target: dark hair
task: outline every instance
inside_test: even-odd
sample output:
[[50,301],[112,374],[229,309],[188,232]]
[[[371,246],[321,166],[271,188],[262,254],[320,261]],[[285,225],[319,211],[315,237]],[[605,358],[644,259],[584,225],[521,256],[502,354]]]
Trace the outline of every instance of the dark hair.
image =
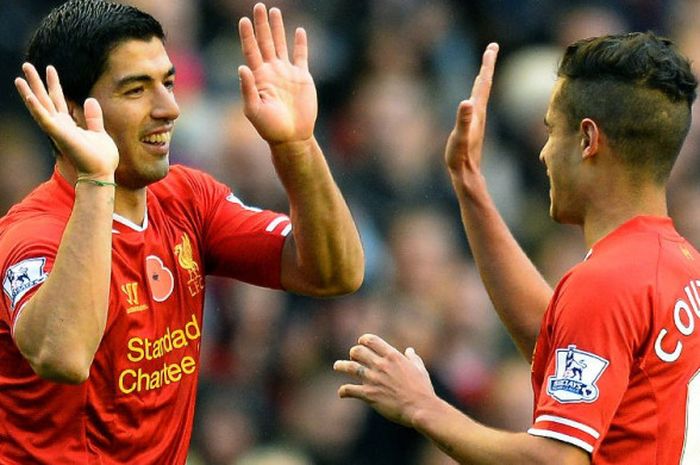
[[689,61],[679,52],[670,40],[648,32],[604,36],[577,41],[568,47],[559,66],[558,77],[563,79],[555,103],[566,116],[571,129],[577,129],[582,119],[591,118],[597,123],[608,138],[610,144],[623,161],[648,173],[658,182],[663,182],[668,176],[690,127],[692,105],[696,97],[697,80],[691,70]]
[[119,44],[129,39],[148,40],[155,37],[164,40],[164,32],[160,23],[151,16],[131,6],[99,0],[72,0],[54,9],[41,23],[29,43],[26,60],[35,66],[44,80],[44,69],[50,64],[57,68],[65,97],[81,105],[88,96],[92,88],[104,71],[109,54]]

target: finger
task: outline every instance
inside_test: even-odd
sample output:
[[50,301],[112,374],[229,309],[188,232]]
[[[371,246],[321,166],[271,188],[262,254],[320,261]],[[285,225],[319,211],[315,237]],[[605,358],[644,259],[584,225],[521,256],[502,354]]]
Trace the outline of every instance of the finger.
[[339,360],[334,363],[333,367],[334,371],[348,375],[360,381],[366,380],[367,375],[367,368],[363,365],[355,361],[349,360]]
[[98,132],[103,132],[104,130],[103,114],[99,102],[93,98],[87,98],[84,104],[84,112],[87,130]]
[[346,384],[341,386],[338,390],[338,394],[340,398],[354,398],[362,400],[367,402],[367,396],[365,392],[365,389],[362,385]]
[[269,12],[269,18],[271,26],[272,36],[277,57],[283,60],[288,60],[288,51],[282,14],[280,8],[271,8]]
[[410,347],[405,350],[405,356],[416,366],[420,369],[423,373],[428,374],[428,372],[424,362],[422,358],[416,353],[414,348]]
[[56,69],[51,65],[47,67],[47,82],[49,95],[55,107],[59,112],[68,113],[68,109],[63,92],[59,77]]
[[472,90],[472,96],[471,98],[475,105],[477,111],[485,111],[491,90],[496,60],[499,49],[498,43],[490,43],[487,47],[482,58],[482,63],[479,74],[475,80]]
[[248,65],[252,69],[257,69],[263,62],[254,33],[252,24],[249,18],[245,17],[239,21],[239,34],[242,51]]
[[19,93],[22,97],[25,105],[34,119],[42,129],[50,134],[50,128],[52,127],[49,113],[39,101],[33,92],[26,80],[19,77],[15,79],[15,85]]
[[355,345],[350,349],[349,354],[351,359],[371,368],[376,366],[379,361],[380,357],[373,351],[369,348],[362,345]]
[[301,67],[303,69],[308,70],[308,47],[306,31],[300,27],[296,29],[295,34],[293,54],[293,61],[294,65]]
[[47,111],[51,113],[55,112],[55,108],[46,90],[46,88],[40,77],[38,72],[34,66],[26,62],[22,67],[25,74],[26,80],[34,95],[38,101]]
[[250,68],[242,65],[238,69],[241,94],[243,99],[245,116],[250,116],[255,115],[260,104],[260,97],[255,83],[255,79]]
[[265,5],[261,3],[257,3],[254,7],[253,17],[254,15],[255,34],[260,51],[264,61],[269,61],[276,57],[274,45],[268,17],[267,9]]
[[382,357],[398,352],[398,350],[378,336],[371,334],[364,334],[358,339],[358,343],[365,347],[369,348],[373,352],[377,354]]

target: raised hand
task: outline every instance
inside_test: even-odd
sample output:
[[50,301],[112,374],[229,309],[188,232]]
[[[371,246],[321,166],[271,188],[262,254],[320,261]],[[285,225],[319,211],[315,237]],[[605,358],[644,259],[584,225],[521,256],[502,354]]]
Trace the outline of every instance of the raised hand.
[[338,393],[341,398],[356,398],[364,401],[389,420],[413,428],[413,418],[422,406],[435,395],[428,373],[421,359],[411,347],[403,354],[378,336],[366,334],[359,338],[358,345],[351,348],[349,353],[351,360],[336,361],[333,367],[335,371],[350,375],[362,384],[346,384],[340,387]]
[[255,28],[248,17],[242,18],[239,23],[239,31],[242,48],[247,64],[240,66],[238,70],[244,106],[244,112],[261,136],[271,144],[304,141],[312,137],[317,113],[317,99],[315,86],[308,70],[308,52],[306,32],[303,28],[296,28],[292,60],[289,59],[281,11],[276,8],[270,9],[269,14],[264,4],[259,3],[254,6],[253,16]]
[[487,104],[489,99],[497,54],[499,49],[497,43],[491,43],[487,47],[483,55],[480,71],[473,84],[472,91],[470,98],[461,102],[458,107],[455,125],[448,139],[445,154],[446,163],[451,176],[462,182],[467,182],[466,176],[480,173],[480,168],[485,129]]
[[22,67],[26,79],[19,77],[15,80],[16,87],[31,115],[41,128],[54,142],[62,154],[68,157],[76,169],[78,175],[85,175],[96,179],[112,177],[119,160],[118,150],[113,140],[105,131],[101,107],[95,98],[89,98],[85,101],[83,110],[86,128],[82,128],[74,121],[69,112],[56,69],[52,66],[47,66],[47,87],[42,81],[35,67],[26,62]]

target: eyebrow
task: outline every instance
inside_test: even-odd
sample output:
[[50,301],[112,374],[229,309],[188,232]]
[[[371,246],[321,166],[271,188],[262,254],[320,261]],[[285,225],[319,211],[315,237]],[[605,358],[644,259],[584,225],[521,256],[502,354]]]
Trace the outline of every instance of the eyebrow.
[[[139,75],[132,75],[121,78],[116,83],[117,88],[121,88],[130,84],[137,82],[143,83],[153,81],[152,77],[146,74]],[[168,78],[175,75],[176,71],[173,65],[163,77]]]

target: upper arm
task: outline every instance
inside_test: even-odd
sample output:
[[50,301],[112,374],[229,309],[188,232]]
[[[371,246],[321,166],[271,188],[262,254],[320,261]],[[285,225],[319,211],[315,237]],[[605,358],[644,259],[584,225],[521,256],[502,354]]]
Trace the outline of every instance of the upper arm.
[[193,169],[177,166],[172,169],[166,182],[156,186],[167,211],[187,222],[197,236],[196,243],[206,274],[227,277],[260,286],[277,289],[281,287],[280,283],[282,252],[286,236],[291,232],[291,224],[287,215],[247,205],[232,193],[231,189],[205,173]]
[[571,279],[563,289],[559,288],[548,321],[546,337],[548,352],[535,357],[535,373],[542,373],[542,382],[535,411],[535,421],[529,432],[538,436],[559,439],[581,447],[592,453],[602,440],[614,418],[627,389],[637,354],[647,332],[649,305],[644,302],[644,293],[635,288],[639,283],[598,271],[594,273],[583,273]]
[[591,455],[581,448],[555,439],[543,438],[532,436],[533,440],[533,444],[539,451],[540,457],[545,457],[544,461],[539,461],[542,463],[548,463],[560,465],[590,465],[591,461]]
[[[21,223],[16,224],[4,232],[0,245],[0,277],[2,281],[3,291],[1,299],[2,317],[6,319],[15,334],[15,326],[19,316],[30,299],[47,279],[54,263],[60,238],[65,226],[49,219],[42,219],[42,221],[25,225]],[[36,231],[42,231],[41,237],[37,236]]]

